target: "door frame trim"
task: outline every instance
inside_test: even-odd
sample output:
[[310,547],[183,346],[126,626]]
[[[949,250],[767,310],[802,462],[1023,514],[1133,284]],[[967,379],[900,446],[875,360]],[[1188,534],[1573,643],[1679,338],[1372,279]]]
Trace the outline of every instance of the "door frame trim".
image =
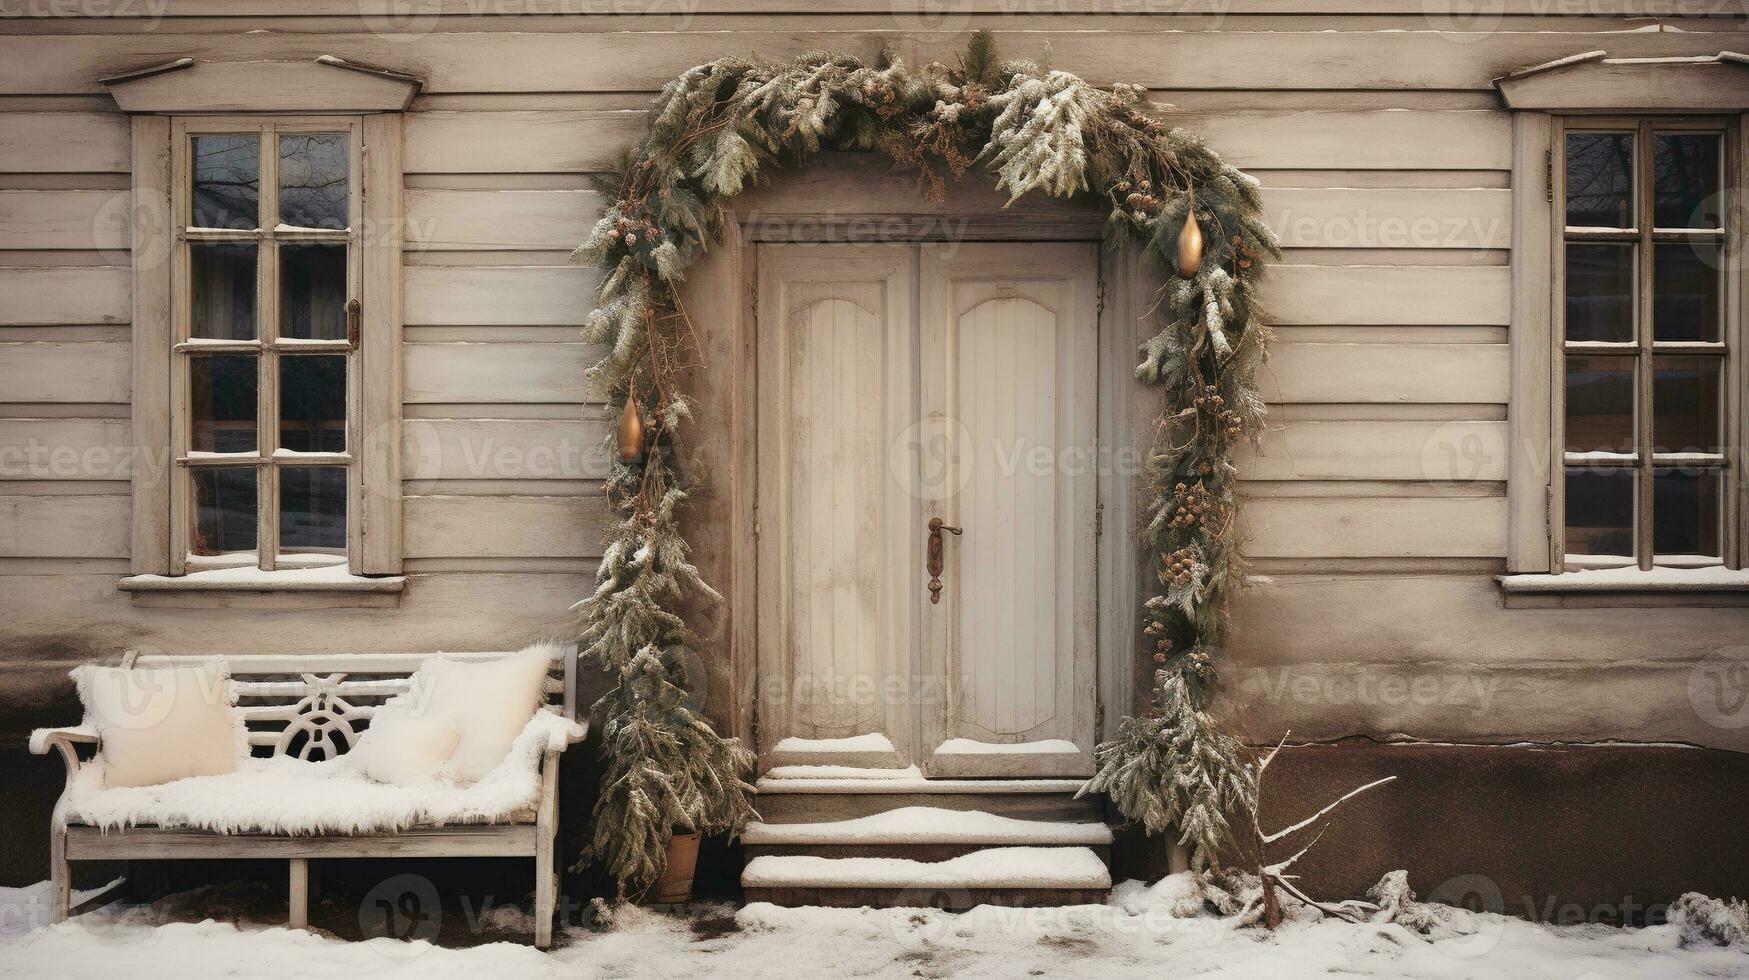
[[[949,241],[1099,242],[1105,214],[1099,206],[1031,195],[1009,205],[980,173],[950,185],[946,205],[923,200],[907,176],[892,173],[887,158],[871,154],[825,154],[770,186],[741,195],[725,223],[724,240],[693,266],[680,294],[698,331],[700,369],[693,383],[697,431],[688,465],[706,477],[686,518],[699,572],[723,594],[724,603],[691,602],[685,612],[697,635],[707,716],[725,733],[754,746],[759,695],[755,528],[757,521],[757,242],[860,242],[900,244]],[[1130,380],[1155,288],[1141,271],[1141,251],[1128,243],[1116,249],[1101,248],[1099,262],[1097,432],[1111,475],[1098,481],[1102,536],[1098,552],[1097,737],[1111,739],[1120,718],[1135,711],[1134,694],[1148,673],[1137,657],[1146,558],[1134,544],[1143,491],[1136,467],[1145,459],[1153,405]]]

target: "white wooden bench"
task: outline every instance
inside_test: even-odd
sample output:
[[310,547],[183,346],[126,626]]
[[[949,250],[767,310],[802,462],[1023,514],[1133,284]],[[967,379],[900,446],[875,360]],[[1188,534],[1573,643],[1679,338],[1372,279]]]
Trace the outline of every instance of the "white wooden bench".
[[[78,747],[100,745],[96,730],[82,726],[38,731],[30,744],[37,755],[58,749],[67,766],[67,786],[56,808],[51,831],[52,914],[57,922],[70,916],[70,862],[145,859],[286,858],[289,862],[289,925],[302,929],[308,922],[308,861],[313,858],[459,857],[533,858],[535,875],[535,946],[550,946],[557,893],[554,845],[558,819],[558,750],[546,749],[540,763],[538,799],[530,821],[412,827],[396,833],[310,836],[257,833],[225,834],[202,830],[140,826],[108,831],[66,820],[66,808],[81,762]],[[123,657],[123,667],[164,667],[224,660],[230,671],[255,752],[314,761],[333,757],[352,748],[381,701],[410,688],[410,676],[430,654],[214,655],[138,655],[131,651]],[[556,656],[546,684],[547,699],[569,720],[577,720],[575,651]],[[503,657],[505,653],[444,653],[446,658],[474,661]]]

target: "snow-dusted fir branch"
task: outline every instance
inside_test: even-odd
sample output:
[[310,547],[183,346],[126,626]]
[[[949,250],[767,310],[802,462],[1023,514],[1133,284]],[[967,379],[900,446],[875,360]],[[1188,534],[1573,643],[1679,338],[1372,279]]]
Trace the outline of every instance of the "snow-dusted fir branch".
[[[771,173],[826,150],[879,151],[916,174],[923,193],[939,197],[951,177],[983,165],[1012,200],[1030,192],[1098,200],[1108,209],[1107,243],[1135,243],[1164,282],[1151,315],[1159,331],[1142,346],[1137,378],[1161,391],[1164,403],[1147,469],[1154,495],[1141,539],[1159,573],[1143,629],[1156,670],[1150,707],[1097,750],[1099,770],[1087,789],[1109,793],[1125,817],[1157,833],[1174,826],[1204,867],[1233,841],[1227,815],[1248,812],[1255,783],[1237,744],[1206,711],[1214,660],[1227,640],[1229,599],[1242,582],[1236,537],[1233,448],[1261,433],[1264,407],[1253,378],[1269,340],[1253,300],[1265,258],[1279,255],[1253,181],[1222,161],[1194,135],[1165,125],[1137,86],[1098,88],[1071,74],[1026,62],[998,62],[989,33],[979,32],[955,67],[933,64],[914,70],[891,58],[872,65],[846,55],[816,52],[779,65],[729,57],[690,69],[666,85],[650,110],[647,134],[602,189],[611,203],[574,256],[603,271],[585,336],[604,350],[589,379],[621,417],[629,402],[647,426],[640,451],[613,464],[606,491],[620,514],[592,594],[577,605],[584,650],[620,681],[598,706],[606,718],[608,770],[590,853],[634,891],[659,871],[665,837],[676,828],[735,834],[752,814],[741,777],[750,761],[745,748],[712,732],[686,693],[684,607],[715,596],[693,568],[678,515],[690,483],[676,462],[681,427],[692,410],[678,379],[697,349],[676,286],[722,226],[726,201]],[[1207,243],[1187,261],[1177,247],[1193,216]]]

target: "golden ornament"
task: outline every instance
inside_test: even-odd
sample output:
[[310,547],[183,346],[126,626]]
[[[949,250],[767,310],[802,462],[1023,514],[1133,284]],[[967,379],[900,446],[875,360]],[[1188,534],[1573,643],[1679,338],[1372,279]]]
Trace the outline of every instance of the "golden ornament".
[[1203,235],[1192,207],[1187,213],[1187,217],[1178,239],[1175,265],[1177,273],[1184,278],[1193,278],[1201,265],[1204,247]]
[[645,426],[637,408],[635,396],[628,396],[617,427],[617,447],[618,457],[621,462],[627,464],[636,463],[642,456],[645,438]]

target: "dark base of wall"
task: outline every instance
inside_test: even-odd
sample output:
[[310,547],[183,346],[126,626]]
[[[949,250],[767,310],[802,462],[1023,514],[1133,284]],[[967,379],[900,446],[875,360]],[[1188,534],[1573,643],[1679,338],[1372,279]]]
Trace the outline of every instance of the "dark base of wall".
[[[1299,821],[1354,787],[1388,775],[1398,779],[1349,801],[1336,811],[1324,838],[1295,867],[1314,896],[1359,897],[1386,872],[1403,868],[1418,895],[1541,921],[1627,923],[1661,920],[1663,906],[1688,890],[1716,896],[1749,896],[1749,835],[1741,830],[1749,797],[1749,755],[1684,747],[1584,746],[1536,748],[1512,746],[1382,745],[1363,743],[1287,748],[1273,762],[1263,786],[1262,822],[1272,831]],[[1291,848],[1281,841],[1269,857],[1280,861],[1311,840],[1312,831]]]
[[[1320,843],[1297,866],[1313,895],[1354,898],[1390,870],[1404,869],[1420,895],[1543,921],[1644,922],[1685,891],[1749,897],[1749,837],[1741,828],[1749,803],[1749,755],[1687,748],[1608,746],[1549,748],[1365,744],[1285,748],[1271,769],[1264,790],[1263,821],[1273,829],[1297,821],[1353,787],[1390,774],[1399,778],[1343,805]],[[47,877],[47,822],[63,780],[60,763],[13,746],[0,749],[0,783],[9,789],[0,804],[0,885],[24,885]],[[331,862],[319,872],[335,894],[368,902],[375,886],[400,874],[428,879],[464,919],[490,896],[498,903],[522,901],[532,884],[531,870],[508,860],[507,861]],[[283,863],[185,862],[135,870],[136,897],[240,878],[257,881],[265,902],[283,901]],[[581,852],[599,773],[593,747],[567,755],[559,858],[567,865]],[[1167,871],[1169,850],[1164,841],[1123,833],[1113,854],[1115,877],[1155,878]],[[702,849],[697,880],[699,896],[738,898],[739,848],[714,843]],[[612,888],[597,875],[564,874],[564,888],[574,911]],[[101,883],[116,869],[83,868],[80,885]]]

